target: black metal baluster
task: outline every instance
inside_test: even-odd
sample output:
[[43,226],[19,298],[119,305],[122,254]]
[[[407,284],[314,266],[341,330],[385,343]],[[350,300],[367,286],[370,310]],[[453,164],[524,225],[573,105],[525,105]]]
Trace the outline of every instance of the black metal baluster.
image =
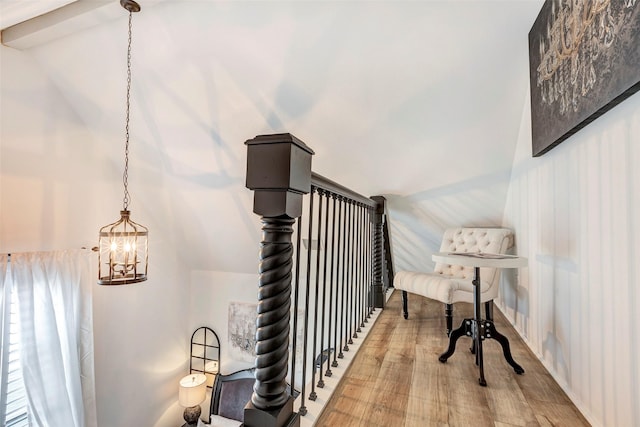
[[367,231],[366,214],[367,206],[363,204],[362,213],[362,241],[363,249],[361,255],[361,261],[363,266],[362,277],[362,319],[363,325],[360,326],[365,326],[364,323],[367,323],[366,313],[368,305],[367,284],[367,268],[368,270],[367,255],[368,244],[367,239]]
[[299,288],[300,266],[300,250],[301,244],[302,222],[302,217],[299,217],[297,221],[297,235],[295,251],[296,255],[295,268],[295,283],[294,287],[293,316],[292,352],[290,353],[291,361],[290,388],[290,395],[294,396],[293,391],[295,387],[295,368],[296,360],[298,316],[299,300]]
[[349,302],[348,306],[349,314],[349,327],[348,344],[353,344],[353,337],[354,331],[353,327],[354,323],[354,311],[353,307],[354,297],[353,293],[354,281],[354,257],[355,237],[354,239],[355,231],[355,224],[354,220],[355,214],[355,202],[352,202],[354,209],[350,211],[350,247],[349,286]]
[[[319,197],[318,215],[316,259],[316,264],[314,310],[313,334],[312,353],[312,371],[311,392],[308,399],[314,401],[317,399],[317,395],[315,391],[315,381],[317,366],[316,360],[317,356],[317,342],[318,320],[319,287],[320,279],[320,247],[322,228],[322,211],[324,190],[320,188],[317,189]],[[309,245],[309,249],[312,250],[312,241],[310,240]]]
[[[331,377],[332,375],[331,364],[331,339],[332,319],[334,303],[333,302],[333,287],[335,251],[335,243],[336,207],[337,199],[336,194],[332,194],[333,203],[332,214],[332,227],[331,250],[330,278],[329,289],[329,305],[328,322],[327,345],[329,351],[327,361],[327,369],[324,376]],[[335,338],[333,347],[334,361],[335,362],[336,349],[335,344]],[[336,313],[337,311],[337,303],[336,305]]]
[[349,351],[349,344],[353,344],[351,337],[351,325],[350,321],[351,315],[351,307],[349,304],[349,293],[351,289],[351,254],[353,250],[351,246],[351,200],[347,200],[347,215],[346,217],[347,225],[345,237],[347,248],[345,253],[346,257],[344,266],[346,279],[344,283],[345,290],[344,293],[344,299],[345,313],[343,321],[344,321],[344,336],[345,341],[343,351]]
[[346,225],[345,243],[346,243],[345,257],[346,261],[343,267],[344,271],[343,277],[346,278],[343,284],[344,288],[343,287],[344,298],[343,305],[347,311],[343,319],[345,331],[345,344],[342,351],[349,351],[349,346],[347,345],[352,343],[350,336],[349,311],[349,288],[346,280],[350,281],[349,274],[351,267],[349,261],[349,257],[351,250],[350,242],[351,224],[350,220],[351,218],[351,201],[347,199],[347,212],[345,217]]
[[364,204],[361,207],[360,215],[361,227],[361,232],[360,237],[361,241],[362,249],[360,253],[360,258],[362,267],[361,276],[361,286],[360,284],[361,294],[360,319],[361,323],[360,326],[365,328],[366,318],[366,294],[365,290],[366,276],[366,260],[365,256],[366,250],[366,224],[364,220],[364,214],[366,207]]
[[[343,215],[344,205],[344,198],[341,196],[337,196],[340,203],[339,208],[338,233],[338,259],[336,271],[336,298],[335,329],[336,327],[335,350],[336,354],[334,357],[333,367],[337,367],[338,365],[336,358],[343,358],[342,347],[342,338],[343,334],[342,329],[342,317],[344,313],[343,301],[344,287],[344,273],[340,273],[344,271],[344,249],[345,245],[344,232],[344,219]],[[342,269],[341,271],[340,258],[340,243],[342,241]],[[339,318],[338,311],[338,301],[340,298],[340,309],[341,313]],[[338,327],[340,331],[338,335]]]
[[373,312],[373,298],[371,286],[372,282],[372,242],[373,238],[372,233],[371,220],[372,208],[368,207],[366,212],[367,216],[366,218],[367,232],[367,252],[366,256],[367,260],[367,272],[366,289],[368,297],[368,318],[370,318]]
[[313,223],[313,206],[315,187],[311,186],[309,202],[309,218],[308,235],[307,262],[305,302],[304,323],[303,346],[303,361],[301,389],[301,405],[299,411],[300,415],[304,416],[307,412],[307,409],[305,405],[305,398],[307,363],[308,333],[308,323],[309,317],[308,310],[309,304],[311,264],[311,247]]
[[355,218],[356,226],[356,230],[354,234],[356,241],[356,249],[353,254],[355,258],[355,266],[356,276],[354,281],[356,297],[353,306],[355,325],[356,331],[353,335],[354,338],[358,338],[358,332],[362,332],[362,328],[360,326],[360,275],[362,272],[362,266],[360,263],[360,254],[362,251],[362,231],[360,227],[360,202],[356,202],[356,209]]
[[[323,388],[325,384],[323,380],[323,360],[325,345],[325,338],[326,304],[327,282],[328,241],[329,231],[329,210],[330,192],[325,191],[326,202],[325,209],[324,246],[323,273],[322,299],[320,335],[320,361],[318,369],[319,369],[319,380],[317,386],[319,388]],[[326,346],[327,354],[327,359],[329,359],[330,349],[330,345],[328,342]]]
[[362,267],[361,276],[361,283],[360,287],[361,291],[361,300],[360,298],[361,305],[360,309],[361,323],[361,327],[365,327],[365,323],[367,323],[366,314],[366,295],[365,291],[366,277],[366,236],[365,209],[365,205],[363,204],[360,211],[361,231],[360,236],[362,247],[360,258]]
[[364,212],[365,236],[365,250],[364,257],[366,268],[365,275],[365,279],[364,290],[366,294],[366,314],[365,322],[367,322],[370,317],[370,297],[369,293],[370,265],[369,261],[370,257],[369,251],[370,251],[370,232],[369,224],[370,226],[369,217],[369,209],[367,205]]

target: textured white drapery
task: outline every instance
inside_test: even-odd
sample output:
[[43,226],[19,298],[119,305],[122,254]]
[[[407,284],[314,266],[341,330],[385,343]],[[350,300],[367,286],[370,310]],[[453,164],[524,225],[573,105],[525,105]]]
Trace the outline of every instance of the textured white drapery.
[[0,253],[0,424],[6,425],[6,402],[8,395],[8,380],[9,376],[8,372],[10,351],[10,304],[11,291],[7,274],[8,257]]
[[[32,420],[37,427],[97,427],[96,414],[93,358],[93,337],[91,289],[92,283],[91,267],[92,253],[86,250],[27,253],[12,253],[9,277],[0,282],[16,288],[20,313],[21,355],[24,382]],[[6,270],[0,267],[0,274]]]

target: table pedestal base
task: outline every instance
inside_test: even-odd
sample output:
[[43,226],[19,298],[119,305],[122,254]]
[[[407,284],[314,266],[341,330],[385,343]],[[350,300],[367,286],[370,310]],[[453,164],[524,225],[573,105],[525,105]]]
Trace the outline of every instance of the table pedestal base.
[[434,261],[446,263],[453,265],[470,266],[474,267],[474,276],[472,282],[473,288],[473,305],[474,311],[473,318],[464,319],[460,327],[449,334],[449,346],[445,353],[439,356],[439,361],[443,363],[454,353],[457,340],[463,336],[470,336],[473,340],[473,345],[471,351],[475,354],[480,376],[479,381],[480,386],[486,386],[486,381],[484,377],[482,342],[486,339],[494,339],[501,344],[506,361],[511,365],[517,374],[524,374],[524,369],[514,361],[511,353],[508,339],[496,330],[493,321],[491,310],[486,311],[488,319],[482,319],[481,312],[481,286],[480,267],[501,268],[515,268],[526,265],[526,259],[507,255],[475,253],[466,254],[462,253],[438,253],[431,256]]
[[520,365],[516,363],[511,354],[510,347],[508,339],[497,331],[493,321],[481,319],[478,321],[472,318],[462,320],[460,327],[451,332],[450,337],[449,346],[443,354],[439,356],[439,361],[445,363],[449,357],[451,357],[455,351],[456,343],[459,338],[464,336],[468,336],[474,339],[472,351],[476,356],[476,363],[479,367],[480,376],[479,381],[479,385],[486,386],[486,381],[484,377],[482,343],[486,339],[494,339],[499,342],[502,347],[504,356],[506,360],[513,368],[517,374],[523,374],[524,370]]

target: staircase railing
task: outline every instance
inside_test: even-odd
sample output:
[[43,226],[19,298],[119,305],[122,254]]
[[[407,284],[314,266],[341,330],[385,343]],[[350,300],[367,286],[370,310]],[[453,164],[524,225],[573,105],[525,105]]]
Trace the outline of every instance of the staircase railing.
[[385,199],[380,196],[368,198],[310,171],[313,150],[291,134],[261,135],[247,141],[247,187],[254,191],[254,212],[262,217],[262,239],[260,252],[257,331],[256,336],[256,381],[252,398],[245,410],[244,427],[298,426],[307,409],[306,401],[317,399],[316,389],[324,387],[324,377],[328,377],[365,326],[375,308],[384,308],[386,288],[390,282],[383,276],[394,270],[386,254],[384,237]]

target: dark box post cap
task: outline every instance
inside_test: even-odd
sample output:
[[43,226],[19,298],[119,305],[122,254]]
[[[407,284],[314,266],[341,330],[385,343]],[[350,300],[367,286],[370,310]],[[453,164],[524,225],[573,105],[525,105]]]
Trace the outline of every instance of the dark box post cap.
[[382,196],[371,196],[370,198],[376,202],[376,205],[374,213],[371,218],[371,221],[375,224],[381,224],[383,221],[383,217],[385,213],[385,208],[386,198]]
[[293,144],[312,155],[316,153],[302,141],[289,133],[283,133],[281,134],[259,135],[245,142],[246,145],[268,144],[281,143],[288,143]]
[[384,214],[385,211],[386,199],[384,196],[371,196],[370,198],[376,202],[376,213],[379,214]]
[[[254,213],[265,216],[274,216],[287,215],[291,217],[299,217],[302,212],[302,197],[295,197],[291,195],[300,195],[309,193],[311,189],[311,158],[314,153],[307,145],[292,135],[288,134],[260,135],[245,142],[248,148],[247,159],[246,187],[256,192],[254,200]],[[293,205],[299,202],[299,206]]]
[[314,153],[308,146],[290,134],[277,134],[275,135],[261,135],[245,142],[248,147],[246,184],[247,188],[254,190],[283,190],[304,193],[309,193],[311,182],[311,157]]

